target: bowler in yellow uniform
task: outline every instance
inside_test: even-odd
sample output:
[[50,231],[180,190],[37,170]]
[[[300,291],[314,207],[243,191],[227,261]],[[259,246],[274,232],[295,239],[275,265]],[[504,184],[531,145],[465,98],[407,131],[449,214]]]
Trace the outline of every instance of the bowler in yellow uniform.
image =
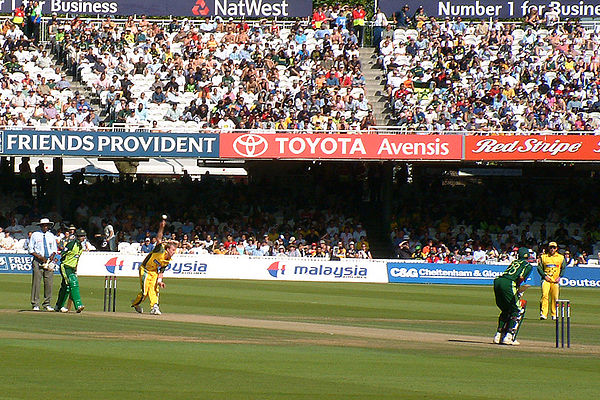
[[156,315],[161,315],[158,302],[159,300],[159,289],[164,287],[163,274],[177,248],[177,243],[168,241],[162,244],[162,239],[164,228],[166,223],[163,219],[160,223],[157,235],[157,243],[154,249],[146,256],[139,269],[141,291],[132,303],[132,307],[138,312],[143,313],[141,304],[147,296],[150,300],[151,314]]
[[551,306],[550,312],[552,319],[556,319],[556,302],[559,297],[559,286],[560,278],[563,274],[566,265],[564,256],[558,253],[556,241],[548,243],[548,252],[541,255],[538,265],[538,272],[541,277],[541,282],[542,296],[540,302],[540,320],[546,320],[548,315],[548,304],[550,298]]

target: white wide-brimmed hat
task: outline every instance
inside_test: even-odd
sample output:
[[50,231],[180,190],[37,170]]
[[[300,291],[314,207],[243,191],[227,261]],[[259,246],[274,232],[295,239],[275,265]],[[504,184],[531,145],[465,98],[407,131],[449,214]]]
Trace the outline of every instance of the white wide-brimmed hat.
[[47,218],[43,218],[37,223],[35,224],[39,225],[53,225],[54,223]]

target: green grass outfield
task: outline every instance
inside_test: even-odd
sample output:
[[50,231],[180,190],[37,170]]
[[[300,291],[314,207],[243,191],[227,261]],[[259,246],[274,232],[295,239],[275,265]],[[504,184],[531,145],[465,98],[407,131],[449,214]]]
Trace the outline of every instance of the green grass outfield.
[[[104,278],[80,278],[86,310],[83,314],[31,313],[29,304],[30,276],[4,275],[0,276],[0,399],[141,399],[147,397],[169,399],[497,399],[596,399],[600,390],[600,290],[563,288],[560,298],[569,298],[573,304],[572,349],[554,350],[554,323],[537,319],[539,288],[533,287],[525,294],[530,306],[520,333],[521,347],[490,345],[498,314],[490,287],[425,285],[314,283],[170,279],[161,296],[162,317],[133,314],[128,303],[139,287],[136,278],[120,278],[116,314],[101,314]],[[59,279],[55,278],[54,300],[58,291]]]

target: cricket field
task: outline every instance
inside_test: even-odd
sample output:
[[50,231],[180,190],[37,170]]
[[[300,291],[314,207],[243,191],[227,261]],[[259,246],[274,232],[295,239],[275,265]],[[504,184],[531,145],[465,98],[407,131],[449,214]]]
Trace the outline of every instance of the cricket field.
[[[83,313],[31,312],[29,303],[30,275],[0,275],[0,353],[1,367],[0,399],[221,399],[225,400],[364,399],[594,399],[600,391],[600,290],[563,288],[560,297],[570,299],[573,310],[571,328],[572,348],[554,349],[554,322],[538,320],[540,287],[530,287],[525,296],[529,305],[519,336],[520,346],[492,345],[498,314],[491,286],[468,286],[283,282],[170,279],[161,294],[161,316],[135,313],[129,306],[140,286],[136,278],[118,278],[117,313],[102,313],[104,278],[79,278],[86,309]],[[61,279],[54,277],[54,302]]]

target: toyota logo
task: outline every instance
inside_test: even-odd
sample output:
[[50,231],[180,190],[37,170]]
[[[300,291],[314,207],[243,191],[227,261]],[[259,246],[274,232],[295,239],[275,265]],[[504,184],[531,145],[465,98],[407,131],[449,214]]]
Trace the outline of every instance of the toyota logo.
[[237,137],[233,143],[233,148],[236,153],[243,157],[258,157],[265,153],[268,148],[268,144],[267,140],[263,137],[255,134],[247,134]]

